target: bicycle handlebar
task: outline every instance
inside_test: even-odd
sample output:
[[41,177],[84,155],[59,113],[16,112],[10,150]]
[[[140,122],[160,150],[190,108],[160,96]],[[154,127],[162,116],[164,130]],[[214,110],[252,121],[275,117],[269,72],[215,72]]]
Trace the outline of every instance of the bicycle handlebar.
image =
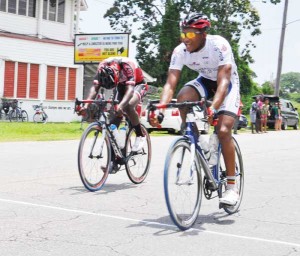
[[199,106],[203,108],[206,104],[206,100],[204,99],[203,99],[199,101],[194,101],[192,102],[188,101],[177,103],[171,103],[161,104],[159,103],[155,104],[151,102],[149,102],[147,107],[150,111],[154,111],[158,109],[175,108],[191,107],[195,106]]
[[110,99],[106,100],[102,99],[96,100],[78,100],[78,98],[76,98],[75,101],[75,106],[86,103],[90,103],[89,104],[93,103],[101,105],[110,104],[108,103],[115,105],[116,105],[120,102],[118,100],[114,100]]

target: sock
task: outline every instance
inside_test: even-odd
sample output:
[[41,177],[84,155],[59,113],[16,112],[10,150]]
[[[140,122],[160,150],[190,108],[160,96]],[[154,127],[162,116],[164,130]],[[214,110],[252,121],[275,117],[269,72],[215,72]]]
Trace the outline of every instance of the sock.
[[140,137],[144,137],[143,133],[142,132],[141,125],[139,124],[135,126],[132,127],[134,128],[136,132],[136,136],[138,137],[142,136]]
[[230,189],[235,189],[236,185],[236,177],[234,176],[227,176],[227,187],[225,188]]

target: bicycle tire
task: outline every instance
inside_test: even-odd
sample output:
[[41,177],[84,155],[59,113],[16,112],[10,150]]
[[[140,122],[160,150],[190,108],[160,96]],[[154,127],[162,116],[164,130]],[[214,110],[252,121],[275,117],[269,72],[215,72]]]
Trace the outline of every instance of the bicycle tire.
[[108,137],[102,133],[102,129],[98,122],[94,122],[87,127],[82,135],[79,146],[78,151],[78,168],[81,180],[86,189],[93,192],[101,189],[103,185],[104,185],[109,174],[109,170],[111,161],[111,146]]
[[125,146],[126,150],[126,154],[127,158],[130,154],[131,155],[125,165],[126,171],[129,178],[134,184],[139,184],[143,182],[146,178],[148,174],[150,166],[152,153],[150,136],[149,135],[146,128],[142,125],[141,124],[143,134],[145,135],[146,139],[146,144],[141,151],[137,152],[132,155],[131,153],[131,149],[136,137],[135,129],[133,128],[130,129],[127,137]]
[[9,114],[9,121],[12,122],[17,122],[18,120],[18,114],[19,116],[18,111],[17,109],[12,109],[11,111],[10,109],[8,116]]
[[46,114],[40,113],[35,113],[33,116],[33,121],[36,123],[46,123],[48,120],[48,116]]
[[[193,168],[194,168],[192,176],[193,178],[191,181],[191,143],[187,138],[183,137],[175,140],[171,145],[167,154],[164,169],[164,189],[166,204],[172,220],[179,229],[186,230],[192,227],[198,216],[201,206],[203,189],[202,187],[201,168],[205,163],[201,156],[197,153],[195,153]],[[179,171],[179,167],[181,167],[181,171]]]
[[38,123],[42,122],[42,114],[38,113],[35,113],[33,116],[33,121],[34,123]]
[[[237,142],[234,137],[233,139],[235,148],[235,163],[236,181],[236,185],[238,189],[239,195],[239,199],[236,205],[232,206],[230,206],[224,205],[223,207],[225,211],[229,214],[233,214],[237,212],[240,206],[242,200],[244,188],[244,169],[241,151]],[[223,174],[221,174],[225,169],[226,171],[225,165],[221,151],[219,152],[220,156],[220,159],[218,165],[218,169],[221,176]],[[219,196],[222,196],[224,185],[219,192]],[[219,150],[221,150],[220,147]]]
[[28,122],[28,115],[27,111],[23,110],[22,110],[19,117],[20,118],[22,122]]

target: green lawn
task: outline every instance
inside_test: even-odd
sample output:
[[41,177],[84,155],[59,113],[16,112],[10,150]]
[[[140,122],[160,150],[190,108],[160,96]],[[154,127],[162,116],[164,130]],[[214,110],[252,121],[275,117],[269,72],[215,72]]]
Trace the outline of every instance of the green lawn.
[[63,140],[67,140],[80,139],[82,132],[81,125],[79,122],[69,123],[54,123],[38,124],[30,122],[19,123],[15,122],[14,123],[8,122],[0,122],[0,142],[13,141],[44,141]]
[[[30,122],[23,123],[11,122],[0,122],[0,142],[25,141],[44,141],[67,140],[79,140],[83,132],[83,129],[89,124],[84,123],[81,130],[81,123],[77,122],[67,123],[54,123],[38,124]],[[164,136],[169,133],[162,131],[156,131],[151,133],[151,136]]]

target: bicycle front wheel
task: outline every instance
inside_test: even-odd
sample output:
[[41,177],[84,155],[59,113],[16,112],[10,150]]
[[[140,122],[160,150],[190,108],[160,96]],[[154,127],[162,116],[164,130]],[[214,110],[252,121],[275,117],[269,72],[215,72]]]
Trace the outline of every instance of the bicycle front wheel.
[[197,219],[201,204],[202,196],[201,167],[204,161],[200,161],[199,156],[196,152],[193,158],[192,153],[191,144],[188,139],[183,137],[178,139],[171,145],[167,154],[164,169],[164,190],[167,207],[170,214],[171,218],[180,230],[185,230],[191,227]]
[[35,113],[33,117],[33,121],[36,123],[38,123],[42,122],[43,118],[43,117],[41,113]]
[[137,152],[132,153],[131,150],[136,138],[136,133],[134,128],[131,128],[131,129],[128,134],[125,147],[126,147],[126,155],[129,159],[127,161],[125,166],[127,174],[129,178],[133,183],[138,184],[142,183],[145,179],[149,171],[150,164],[151,160],[151,156],[152,152],[151,147],[151,140],[146,128],[142,125],[141,124],[143,134],[145,135],[146,139],[145,143],[142,150]]
[[78,152],[78,167],[81,180],[86,189],[93,192],[101,189],[105,182],[108,176],[109,172],[109,167],[111,159],[111,149],[108,137],[104,134],[102,132],[101,126],[97,123],[92,123],[87,127],[82,136],[80,142]]

